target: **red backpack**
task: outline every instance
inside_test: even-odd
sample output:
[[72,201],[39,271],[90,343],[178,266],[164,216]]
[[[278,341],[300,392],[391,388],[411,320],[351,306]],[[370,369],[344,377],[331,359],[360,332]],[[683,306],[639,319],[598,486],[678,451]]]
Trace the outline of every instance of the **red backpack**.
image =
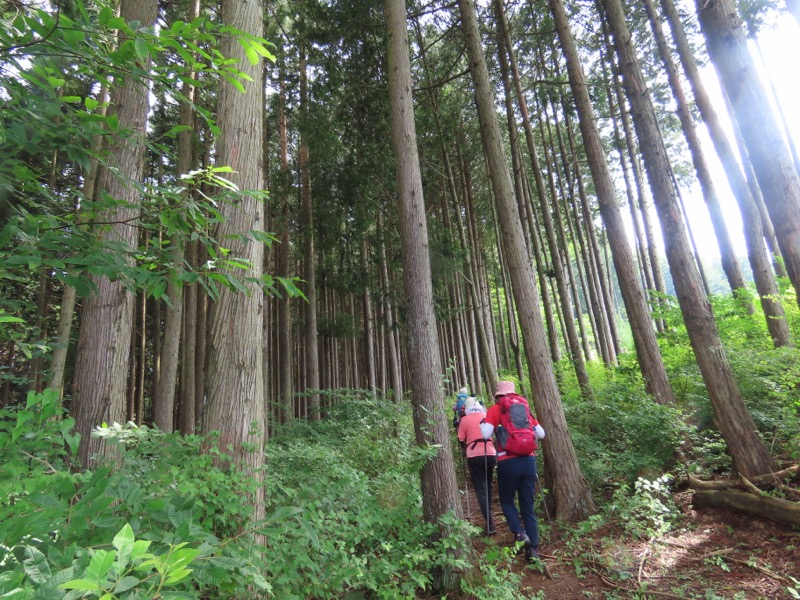
[[500,425],[497,432],[497,437],[500,447],[507,453],[520,456],[526,456],[532,454],[536,448],[536,439],[529,406],[525,398],[514,394],[507,394],[500,399]]

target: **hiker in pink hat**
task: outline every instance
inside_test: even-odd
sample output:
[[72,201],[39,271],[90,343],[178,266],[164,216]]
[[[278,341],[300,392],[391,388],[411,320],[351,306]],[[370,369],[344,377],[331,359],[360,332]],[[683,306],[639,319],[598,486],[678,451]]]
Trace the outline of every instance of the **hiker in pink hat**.
[[[535,483],[537,479],[536,441],[545,438],[545,431],[531,413],[527,400],[515,393],[515,384],[510,381],[499,381],[495,394],[495,403],[489,408],[481,426],[481,432],[484,439],[489,439],[494,433],[497,452],[497,475],[500,504],[508,525],[516,540],[523,544],[526,561],[538,560],[538,524],[534,508]],[[519,510],[516,504],[516,498],[519,502]]]

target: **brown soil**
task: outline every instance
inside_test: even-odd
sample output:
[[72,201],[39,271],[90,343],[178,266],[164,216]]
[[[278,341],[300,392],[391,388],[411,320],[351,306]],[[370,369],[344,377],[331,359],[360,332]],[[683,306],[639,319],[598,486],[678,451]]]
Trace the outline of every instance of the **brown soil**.
[[[650,541],[631,539],[616,522],[607,523],[599,530],[572,542],[559,530],[552,532],[541,514],[539,518],[542,529],[540,552],[551,578],[539,567],[525,565],[522,556],[515,558],[513,570],[522,574],[523,591],[533,599],[541,592],[547,600],[576,599],[631,599],[660,598],[713,600],[718,599],[751,600],[797,598],[787,588],[800,589],[800,570],[800,532],[791,527],[753,517],[731,510],[711,508],[695,509],[691,504],[691,492],[675,493],[675,500],[683,514],[682,522],[667,535]],[[488,545],[512,545],[513,537],[507,529],[496,500],[494,510],[499,533],[493,537],[477,536],[474,540],[476,551],[485,552]],[[477,527],[485,524],[472,498],[469,519]]]

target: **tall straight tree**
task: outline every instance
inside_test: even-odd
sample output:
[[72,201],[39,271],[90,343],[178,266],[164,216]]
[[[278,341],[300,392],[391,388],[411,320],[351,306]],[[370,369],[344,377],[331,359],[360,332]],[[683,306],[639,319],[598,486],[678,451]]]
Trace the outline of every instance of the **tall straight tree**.
[[658,403],[674,402],[674,394],[669,383],[655,334],[645,294],[637,275],[621,212],[619,207],[601,139],[595,121],[588,88],[575,44],[569,26],[566,12],[562,0],[549,0],[557,33],[566,62],[570,86],[579,118],[579,123],[586,153],[599,204],[599,209],[608,233],[609,243],[623,298],[630,323],[636,351],[646,388]]
[[[124,422],[126,395],[131,343],[134,296],[119,279],[113,281],[105,277],[94,277],[95,292],[84,301],[72,391],[72,413],[75,419],[77,432],[81,434],[79,457],[84,466],[88,466],[88,460],[94,453],[111,454],[111,447],[90,436],[92,428],[103,423]],[[132,253],[138,243],[138,229],[135,225],[140,213],[139,187],[142,181],[144,168],[145,129],[149,104],[147,79],[134,71],[126,76],[120,74],[110,95],[111,111],[117,116],[120,130],[127,133],[114,138],[118,141],[109,150],[109,162],[114,168],[102,169],[97,185],[98,191],[118,201],[118,205],[99,219],[110,224],[102,230],[101,236],[107,241],[122,245],[132,252],[127,261],[132,265]],[[120,16],[127,21],[136,21],[143,27],[151,27],[155,21],[157,10],[156,0],[123,0],[120,5]],[[149,59],[141,67],[149,68]]]
[[[644,5],[663,65],[666,71],[671,90],[676,103],[677,113],[690,152],[702,193],[708,209],[720,253],[722,266],[732,291],[742,290],[746,285],[723,217],[719,199],[708,162],[704,153],[676,67],[653,0],[644,0]],[[754,312],[748,299],[747,300],[749,312]]]
[[595,510],[589,487],[582,474],[568,430],[565,416],[551,361],[534,282],[536,281],[513,191],[511,176],[502,144],[502,138],[480,36],[473,0],[458,0],[462,26],[466,42],[470,70],[474,86],[482,141],[494,192],[502,237],[503,251],[507,260],[525,348],[536,410],[539,418],[548,431],[547,442],[543,445],[548,477],[552,478],[557,519],[570,521],[584,518]]
[[[155,424],[165,431],[172,431],[174,427],[173,419],[180,349],[181,328],[184,306],[184,289],[177,276],[182,272],[185,253],[185,242],[178,237],[173,242],[172,253],[175,275],[167,286],[168,303],[159,375],[156,381],[156,388],[153,419]],[[179,121],[184,130],[178,133],[177,142],[177,169],[180,176],[189,173],[192,167],[193,157],[194,115],[192,106],[195,96],[195,87],[192,81],[195,75],[193,71],[184,81],[182,93],[185,99],[179,103]],[[192,0],[186,20],[190,22],[199,16],[200,0]],[[194,424],[194,399],[193,394],[189,402],[183,402],[182,410],[191,412],[186,421]],[[194,382],[184,381],[184,386],[188,384],[193,393]],[[186,194],[192,194],[188,186],[184,189]],[[190,350],[194,350],[193,344]]]
[[708,298],[704,294],[701,280],[690,249],[665,146],[658,125],[655,112],[626,22],[621,0],[603,0],[603,6],[614,40],[626,93],[629,99],[635,127],[662,228],[665,248],[682,314],[693,350],[714,409],[718,425],[725,440],[735,468],[741,475],[748,476],[769,472],[775,465],[765,445],[758,434],[752,417],[744,404],[722,345]]
[[[450,513],[460,514],[460,499],[455,477],[448,425],[443,408],[443,383],[434,309],[427,226],[414,118],[410,64],[405,4],[405,0],[384,0],[388,38],[389,91],[392,117],[392,142],[398,191],[399,224],[408,325],[408,356],[416,440],[420,447],[439,445],[437,453],[424,464],[421,473],[424,519],[445,528],[441,518]],[[439,572],[435,587],[439,594],[459,590],[460,574],[453,570]]]
[[[698,67],[677,10],[673,0],[661,0],[662,10],[669,24],[681,64],[692,89],[695,101],[724,169],[741,213],[750,266],[771,336],[776,346],[784,346],[790,342],[790,335],[783,308],[777,297],[778,291],[764,244],[765,225],[771,229],[771,222],[763,223],[756,200],[739,165],[733,146],[724,130],[700,76]],[[749,165],[749,158],[745,155],[742,160]]]
[[[260,198],[248,192],[263,190],[263,94],[261,66],[246,59],[244,48],[235,37],[229,35],[222,38],[221,49],[249,79],[243,83],[246,91],[242,93],[228,81],[221,81],[218,99],[218,122],[220,133],[217,143],[216,164],[232,167],[231,180],[241,191],[221,205],[220,211],[224,219],[217,231],[218,245],[228,250],[228,255],[248,262],[246,272],[226,267],[228,274],[246,280],[247,294],[223,288],[212,308],[208,332],[208,398],[203,423],[205,432],[218,431],[220,447],[229,453],[236,464],[250,473],[258,483],[263,476],[263,441],[265,418],[262,371],[263,291],[259,283],[262,277],[264,244],[253,238],[251,232],[262,231],[264,226],[263,204]],[[259,39],[263,33],[263,6],[259,0],[222,0],[222,23]],[[264,516],[263,486],[257,485],[253,504],[255,521]]]
[[[283,65],[280,70],[279,96],[278,101],[279,179],[278,183],[280,207],[280,214],[279,218],[280,244],[277,250],[276,265],[279,275],[288,278],[290,274],[291,251],[289,229],[290,222],[289,193],[289,178],[286,97],[286,88]],[[293,386],[292,375],[293,371],[292,334],[291,322],[290,297],[288,293],[284,293],[278,300],[277,313],[277,352],[276,357],[278,364],[278,420],[283,423],[289,420],[291,413]],[[285,62],[285,55],[281,60]]]
[[305,378],[306,388],[310,393],[309,399],[310,419],[315,420],[320,418],[320,398],[318,390],[320,386],[317,316],[316,256],[314,250],[314,213],[312,200],[309,153],[308,136],[309,99],[307,77],[306,45],[304,40],[300,48],[300,57],[299,74],[300,80],[301,130],[299,150],[299,164],[301,181],[302,227],[303,237],[305,294],[308,300],[305,306],[304,337],[303,341],[305,364]]
[[541,206],[541,215],[551,260],[551,265],[558,291],[558,297],[561,307],[562,321],[566,334],[567,349],[582,393],[587,400],[591,398],[592,394],[588,373],[575,326],[574,310],[570,292],[566,262],[558,243],[552,215],[558,211],[556,199],[553,193],[548,194],[544,184],[543,173],[538,156],[526,100],[524,95],[511,41],[504,22],[504,14],[501,0],[495,0],[495,9],[502,39],[509,57],[509,62],[522,121],[525,138],[538,198]]
[[748,47],[744,26],[732,0],[697,0],[697,12],[709,53],[725,92],[730,100],[738,127],[745,142],[760,187],[772,221],[787,271],[800,303],[800,178],[770,105],[768,95],[760,82],[756,66]]

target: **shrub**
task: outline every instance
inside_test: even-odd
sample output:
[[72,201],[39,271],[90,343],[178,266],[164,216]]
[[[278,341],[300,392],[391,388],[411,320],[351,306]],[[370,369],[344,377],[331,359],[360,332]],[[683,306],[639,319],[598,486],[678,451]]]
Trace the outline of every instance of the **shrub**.
[[[206,464],[203,471],[190,469],[197,449],[153,430],[116,427],[107,428],[103,435],[123,443],[123,464],[140,466],[129,470],[105,466],[81,473],[72,472],[69,457],[77,448],[79,438],[71,433],[74,421],[62,418],[56,392],[48,391],[41,395],[29,394],[25,408],[0,410],[0,460],[4,465],[0,479],[0,596],[12,598],[43,598],[115,597],[120,598],[171,597],[196,598],[212,590],[238,597],[250,586],[268,589],[268,584],[252,566],[246,554],[246,537],[221,540],[210,531],[219,519],[231,514],[240,515],[242,499],[224,506],[219,504],[212,519],[205,508],[199,486],[187,491],[186,479],[214,481],[223,490],[239,490],[240,474],[221,472]],[[164,447],[174,444],[173,465],[159,460],[154,455],[147,469],[142,466],[144,458],[127,454],[125,447]],[[190,467],[182,477],[175,477],[174,465]]]
[[661,474],[670,467],[681,439],[682,417],[675,407],[657,404],[644,391],[640,383],[619,378],[594,386],[594,401],[570,399],[565,409],[570,429],[583,472],[591,486],[595,488],[612,482],[621,481],[633,482],[641,473],[655,471]]

